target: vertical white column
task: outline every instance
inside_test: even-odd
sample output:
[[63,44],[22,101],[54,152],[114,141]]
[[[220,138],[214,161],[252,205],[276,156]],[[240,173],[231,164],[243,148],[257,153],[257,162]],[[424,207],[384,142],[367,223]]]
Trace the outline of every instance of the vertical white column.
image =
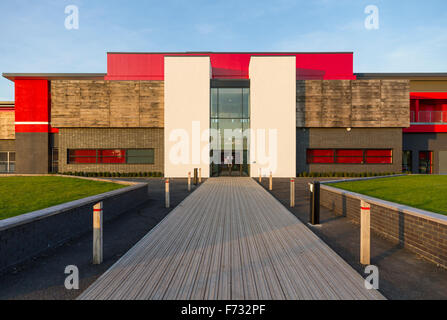
[[200,168],[204,177],[209,177],[210,151],[209,142],[211,65],[209,56],[198,56],[194,57],[166,56],[164,66],[165,89],[164,96],[165,111],[164,109],[165,171],[165,177],[186,177],[191,167]]
[[263,176],[267,176],[271,170],[274,177],[294,177],[296,173],[296,56],[253,56],[250,61],[249,71],[250,83],[250,123],[251,131],[250,154],[250,172],[252,177],[257,176],[261,170]]

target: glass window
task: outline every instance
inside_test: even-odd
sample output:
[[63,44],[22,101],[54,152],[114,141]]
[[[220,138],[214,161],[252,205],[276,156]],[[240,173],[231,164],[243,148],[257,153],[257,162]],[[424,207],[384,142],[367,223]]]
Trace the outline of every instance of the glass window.
[[250,118],[250,110],[249,105],[250,107],[249,100],[249,90],[248,88],[244,88],[242,89],[243,97],[243,118],[247,118],[246,119]]
[[242,88],[219,88],[218,97],[218,114],[219,118],[242,118]]
[[373,164],[391,164],[392,162],[392,150],[390,149],[384,149],[380,150],[379,149],[375,150],[366,150],[366,163]]
[[323,163],[350,164],[392,164],[392,149],[367,149],[369,150],[361,149],[307,149],[307,163]]
[[412,172],[412,151],[408,150],[404,150],[402,156],[402,168],[403,172]]
[[91,150],[85,149],[72,149],[68,151],[68,164],[89,164],[93,163],[110,164],[154,164],[154,149],[95,149]]
[[217,118],[218,116],[218,89],[216,88],[211,88],[211,118]]
[[153,164],[154,162],[154,149],[128,149],[127,152],[127,163],[132,164]]
[[126,159],[125,157],[126,151],[121,149],[107,149],[103,150],[99,150],[99,163],[125,163]]

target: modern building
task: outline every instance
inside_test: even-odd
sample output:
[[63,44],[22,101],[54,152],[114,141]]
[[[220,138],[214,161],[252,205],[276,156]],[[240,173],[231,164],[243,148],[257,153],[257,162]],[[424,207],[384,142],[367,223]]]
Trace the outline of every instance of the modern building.
[[242,53],[186,52],[182,53],[107,53],[107,74],[33,74],[3,73],[4,77],[15,82],[15,106],[0,104],[0,170],[19,173],[73,172],[161,172],[167,177],[184,177],[195,168],[201,168],[202,176],[237,175],[254,176],[272,174],[276,177],[290,177],[302,172],[398,172],[404,170],[419,173],[447,173],[447,74],[433,73],[427,74],[353,73],[353,52],[329,53]]

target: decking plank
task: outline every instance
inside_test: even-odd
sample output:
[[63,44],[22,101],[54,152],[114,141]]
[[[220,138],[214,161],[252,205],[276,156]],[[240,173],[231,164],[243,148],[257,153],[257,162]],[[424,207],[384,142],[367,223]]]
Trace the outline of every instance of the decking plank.
[[80,295],[79,299],[242,299],[250,300],[263,299],[381,299],[385,298],[377,291],[364,289],[364,279],[320,239],[295,217],[278,201],[251,178],[210,178],[189,196],[84,292]]

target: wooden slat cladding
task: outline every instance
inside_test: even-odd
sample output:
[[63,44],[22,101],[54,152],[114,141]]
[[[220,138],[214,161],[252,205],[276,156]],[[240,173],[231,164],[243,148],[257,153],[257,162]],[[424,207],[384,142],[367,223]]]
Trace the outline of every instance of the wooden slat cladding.
[[297,84],[297,127],[409,127],[409,80],[299,80]]
[[15,111],[11,110],[12,111],[0,111],[0,139],[3,140],[3,139],[7,140],[11,139],[15,139]]
[[57,128],[72,127],[155,127],[164,128],[164,81],[117,81],[85,80],[53,80],[51,84],[52,103],[51,112],[51,120],[52,126]]

